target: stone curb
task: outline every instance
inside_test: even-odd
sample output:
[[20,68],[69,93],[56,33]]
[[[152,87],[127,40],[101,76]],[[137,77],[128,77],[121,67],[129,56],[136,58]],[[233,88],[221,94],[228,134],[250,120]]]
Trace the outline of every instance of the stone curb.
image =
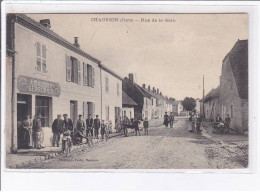
[[[41,161],[50,159],[55,157],[61,154],[61,150],[60,150],[58,151],[57,151],[53,153],[47,153],[46,155],[42,156],[37,156],[33,159],[29,160],[28,161],[17,164],[13,164],[13,165],[6,167],[10,169],[20,168],[26,165],[28,165],[32,163]],[[81,145],[72,147],[71,151],[80,149],[88,146],[86,145],[88,144],[83,144]],[[108,138],[112,138],[117,137],[123,135],[123,133],[116,133],[116,134]],[[95,142],[92,143],[95,144],[100,142],[99,140]]]

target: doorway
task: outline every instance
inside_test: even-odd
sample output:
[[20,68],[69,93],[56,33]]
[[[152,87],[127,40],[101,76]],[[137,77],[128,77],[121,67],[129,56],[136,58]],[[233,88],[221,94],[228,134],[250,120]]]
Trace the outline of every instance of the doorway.
[[26,144],[24,137],[23,139],[24,133],[21,126],[22,126],[22,122],[26,115],[29,114],[30,114],[31,117],[32,103],[32,97],[31,95],[21,94],[17,94],[17,143],[18,149],[24,148]]
[[78,112],[77,105],[77,101],[70,101],[70,116],[72,120],[74,125],[76,124]]

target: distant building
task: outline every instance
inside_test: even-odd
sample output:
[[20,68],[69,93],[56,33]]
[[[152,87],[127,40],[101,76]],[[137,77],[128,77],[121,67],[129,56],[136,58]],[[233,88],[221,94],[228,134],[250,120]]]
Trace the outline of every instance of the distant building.
[[185,111],[183,107],[182,102],[178,100],[177,100],[173,102],[172,107],[173,114],[176,116],[180,116],[182,112],[183,113]]
[[134,100],[129,97],[123,90],[122,93],[122,117],[123,119],[126,115],[129,119],[134,118],[134,114],[135,116],[134,112],[135,106],[139,105],[138,104],[134,102]]
[[231,128],[239,130],[248,130],[248,40],[238,40],[235,44],[231,50],[226,56],[223,61],[222,66],[222,71],[220,81],[220,104],[221,114],[223,118],[227,114],[229,114],[231,118]]
[[129,78],[125,77],[122,83],[123,84],[122,87],[124,92],[132,99],[137,103],[137,106],[134,107],[134,118],[141,120],[142,120],[146,117],[149,119],[151,119],[151,103],[152,105],[151,95],[144,89],[138,85],[134,82],[134,78],[133,74],[129,73]]

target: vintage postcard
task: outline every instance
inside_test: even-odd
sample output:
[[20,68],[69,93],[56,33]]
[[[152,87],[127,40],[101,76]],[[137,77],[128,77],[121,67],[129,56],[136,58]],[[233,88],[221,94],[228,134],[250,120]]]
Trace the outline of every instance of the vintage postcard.
[[168,169],[247,169],[249,164],[248,149],[249,144],[248,135],[250,130],[248,123],[248,50],[249,26],[247,13],[167,14],[140,14],[136,13],[126,14],[87,14],[7,13],[6,18],[6,86],[6,90],[5,137],[6,169]]

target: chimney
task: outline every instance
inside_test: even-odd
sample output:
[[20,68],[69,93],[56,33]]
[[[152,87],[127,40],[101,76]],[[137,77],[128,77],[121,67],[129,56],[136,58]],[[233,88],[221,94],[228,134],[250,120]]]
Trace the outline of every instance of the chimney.
[[133,84],[134,82],[134,77],[133,73],[129,73],[129,79]]
[[145,84],[144,84],[142,86],[145,90]]
[[40,24],[41,24],[47,28],[50,29],[51,27],[50,23],[50,19],[42,19],[44,20],[40,20]]
[[80,48],[80,46],[78,42],[78,37],[74,37],[74,46],[75,46],[79,48]]
[[160,92],[160,95],[162,95],[162,92]]
[[148,92],[150,92],[150,85],[148,85]]
[[155,87],[154,86],[152,91],[154,92],[152,93],[156,93]]
[[157,87],[157,94],[159,94],[159,89]]

